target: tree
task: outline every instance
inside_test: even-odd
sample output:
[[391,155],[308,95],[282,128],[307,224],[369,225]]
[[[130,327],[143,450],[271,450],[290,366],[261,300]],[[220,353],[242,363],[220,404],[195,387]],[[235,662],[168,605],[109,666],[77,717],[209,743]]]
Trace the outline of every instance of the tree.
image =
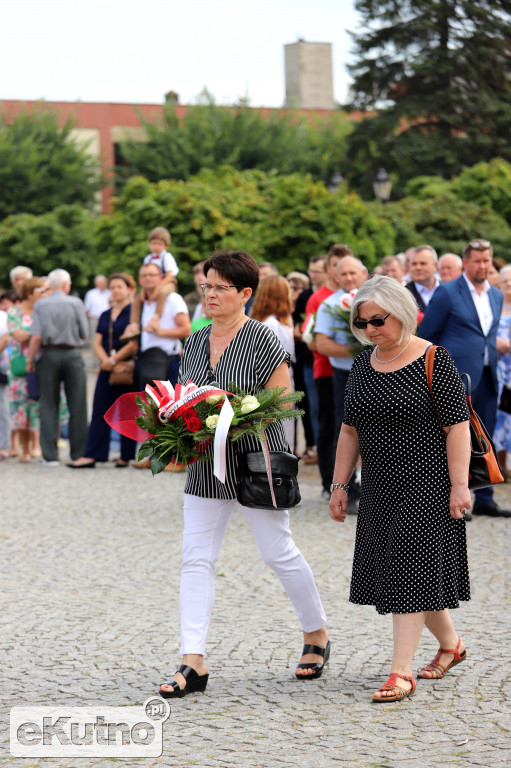
[[335,112],[320,118],[291,111],[274,111],[264,116],[260,110],[250,108],[244,100],[231,107],[218,106],[206,90],[201,96],[198,104],[189,107],[182,123],[177,118],[175,105],[165,105],[163,121],[152,122],[140,116],[147,135],[148,142],[137,142],[129,139],[121,143],[121,152],[126,164],[117,169],[118,188],[132,175],[142,176],[153,182],[172,178],[185,180],[205,168],[214,169],[221,165],[229,165],[239,170],[258,168],[266,171],[277,170],[281,173],[310,173],[314,179],[326,181],[343,166],[346,149],[346,138],[351,128],[351,121],[343,112]]
[[312,255],[326,252],[334,242],[347,242],[370,268],[379,258],[394,248],[392,228],[354,193],[350,193],[344,185],[333,195],[322,183],[300,174],[280,175],[273,171],[268,173],[258,170],[237,171],[229,167],[221,167],[215,170],[205,169],[186,181],[166,180],[153,184],[140,177],[132,177],[126,184],[120,197],[116,202],[114,215],[99,219],[97,233],[98,267],[107,272],[121,268],[136,274],[146,252],[148,232],[157,224],[165,225],[172,234],[171,250],[181,270],[178,277],[180,291],[188,284],[194,264],[208,257],[213,251],[223,248],[244,248],[253,254],[258,261],[269,260],[275,263],[283,275],[294,269],[305,270]]
[[0,222],[0,274],[7,276],[10,269],[20,263],[32,268],[35,275],[44,275],[58,267],[68,270],[72,277],[73,289],[83,289],[91,283],[96,272],[95,245],[95,219],[79,204],[58,207],[52,211],[39,215],[25,213],[11,216]]
[[76,203],[87,206],[93,204],[96,192],[102,187],[98,164],[87,152],[85,147],[78,146],[72,138],[73,123],[69,119],[61,128],[54,113],[43,109],[20,113],[12,122],[4,114],[0,120],[0,220],[12,214],[27,213],[40,214],[51,210],[59,205]]
[[[418,177],[407,183],[405,191],[406,196],[422,200],[437,198],[442,195],[449,194],[468,203],[474,203],[482,207],[489,208],[505,220],[511,225],[511,164],[497,158],[488,163],[482,162],[464,170],[461,174],[450,181],[445,180],[439,177],[427,176]],[[478,220],[472,222],[473,226],[480,227]]]
[[383,163],[389,171],[395,170],[405,180],[424,173],[430,173],[449,178],[466,166],[498,156],[511,160],[509,129],[511,119],[511,57],[509,46],[511,35],[511,2],[506,0],[393,0],[357,0],[355,6],[362,17],[362,32],[354,34],[356,62],[349,67],[354,77],[351,108],[375,110],[375,115],[358,125],[350,139],[351,174],[356,177],[354,162],[363,163],[369,155],[374,163]]
[[373,204],[378,210],[379,217],[386,219],[391,226],[395,237],[395,252],[404,251],[408,248],[423,243],[431,244],[439,253],[452,252],[460,254],[467,242],[476,237],[482,237],[491,240],[496,255],[507,256],[511,248],[511,229],[504,219],[487,207],[462,200],[451,191],[446,190],[428,198],[406,197],[396,202],[384,205]]

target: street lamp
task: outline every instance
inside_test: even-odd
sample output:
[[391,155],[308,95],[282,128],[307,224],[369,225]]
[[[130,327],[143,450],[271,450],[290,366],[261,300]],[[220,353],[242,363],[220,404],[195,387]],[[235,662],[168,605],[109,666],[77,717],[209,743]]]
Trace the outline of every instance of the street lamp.
[[328,189],[331,193],[335,193],[344,180],[341,174],[337,171],[333,173],[333,174],[328,184]]
[[390,199],[390,195],[392,186],[392,181],[384,168],[380,167],[373,179],[373,188],[376,198],[382,202],[386,202]]

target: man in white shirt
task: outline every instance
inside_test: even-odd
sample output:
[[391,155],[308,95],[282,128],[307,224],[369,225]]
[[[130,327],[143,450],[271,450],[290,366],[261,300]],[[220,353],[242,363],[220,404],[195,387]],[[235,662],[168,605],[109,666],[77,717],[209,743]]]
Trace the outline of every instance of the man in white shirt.
[[97,275],[94,281],[95,287],[87,292],[84,299],[84,306],[86,314],[90,321],[94,321],[94,325],[91,328],[91,336],[95,333],[97,322],[101,314],[109,308],[110,291],[107,286],[107,278],[102,275]]
[[[492,262],[493,251],[489,241],[477,238],[469,242],[463,250],[463,273],[459,278],[440,285],[428,306],[418,332],[420,337],[445,347],[453,358],[459,373],[468,373],[471,379],[472,391],[472,403],[490,435],[494,432],[496,419],[498,386],[497,375],[498,346],[508,343],[505,339],[497,339],[497,332],[503,301],[502,293],[490,285],[487,279]],[[493,499],[492,487],[476,491],[473,514],[497,517],[511,517],[511,511],[500,509]]]
[[410,259],[410,276],[411,280],[405,286],[412,294],[420,311],[424,312],[440,282],[436,273],[438,258],[435,249],[428,245],[422,245],[415,248]]
[[160,270],[156,264],[148,263],[141,266],[139,273],[139,282],[144,291],[146,298],[143,303],[141,323],[142,328],[151,327],[153,331],[142,330],[140,345],[140,389],[144,389],[146,382],[153,380],[170,380],[172,384],[176,384],[179,365],[179,358],[182,348],[181,341],[191,334],[191,328],[188,310],[183,298],[178,293],[172,293],[167,296],[164,309],[160,318],[155,318],[156,304],[156,296],[163,277]]
[[[99,318],[101,314],[109,308],[110,291],[107,286],[107,278],[103,275],[97,275],[94,280],[95,287],[86,293],[84,299],[84,306],[89,325],[88,345],[92,346]],[[99,367],[99,360],[93,353],[92,358],[92,363],[93,367]]]

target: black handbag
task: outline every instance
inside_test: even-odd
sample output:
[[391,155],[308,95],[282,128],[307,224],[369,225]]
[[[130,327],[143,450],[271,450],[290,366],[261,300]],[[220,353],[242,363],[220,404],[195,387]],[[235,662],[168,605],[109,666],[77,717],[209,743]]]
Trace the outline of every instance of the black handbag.
[[249,508],[264,509],[288,509],[298,505],[301,499],[297,478],[298,462],[298,457],[287,452],[273,451],[269,452],[272,477],[272,484],[277,508],[273,504],[263,451],[239,454],[239,460],[237,490],[237,499],[240,504]]
[[500,400],[498,405],[498,409],[506,413],[511,413],[511,389],[504,385],[502,392]]

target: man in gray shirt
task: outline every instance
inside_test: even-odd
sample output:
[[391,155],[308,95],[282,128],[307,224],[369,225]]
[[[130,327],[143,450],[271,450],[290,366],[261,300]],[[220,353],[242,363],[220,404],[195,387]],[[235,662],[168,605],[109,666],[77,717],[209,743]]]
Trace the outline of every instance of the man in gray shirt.
[[81,349],[88,334],[88,322],[81,299],[69,295],[71,280],[69,273],[62,269],[56,269],[48,275],[53,295],[34,304],[32,334],[27,355],[27,368],[32,369],[34,357],[41,346],[42,356],[38,364],[40,384],[40,436],[43,459],[42,463],[51,466],[58,464],[58,439],[60,386],[63,381],[69,412],[69,438],[71,459],[75,460],[82,456],[86,447],[87,428],[86,375]]

